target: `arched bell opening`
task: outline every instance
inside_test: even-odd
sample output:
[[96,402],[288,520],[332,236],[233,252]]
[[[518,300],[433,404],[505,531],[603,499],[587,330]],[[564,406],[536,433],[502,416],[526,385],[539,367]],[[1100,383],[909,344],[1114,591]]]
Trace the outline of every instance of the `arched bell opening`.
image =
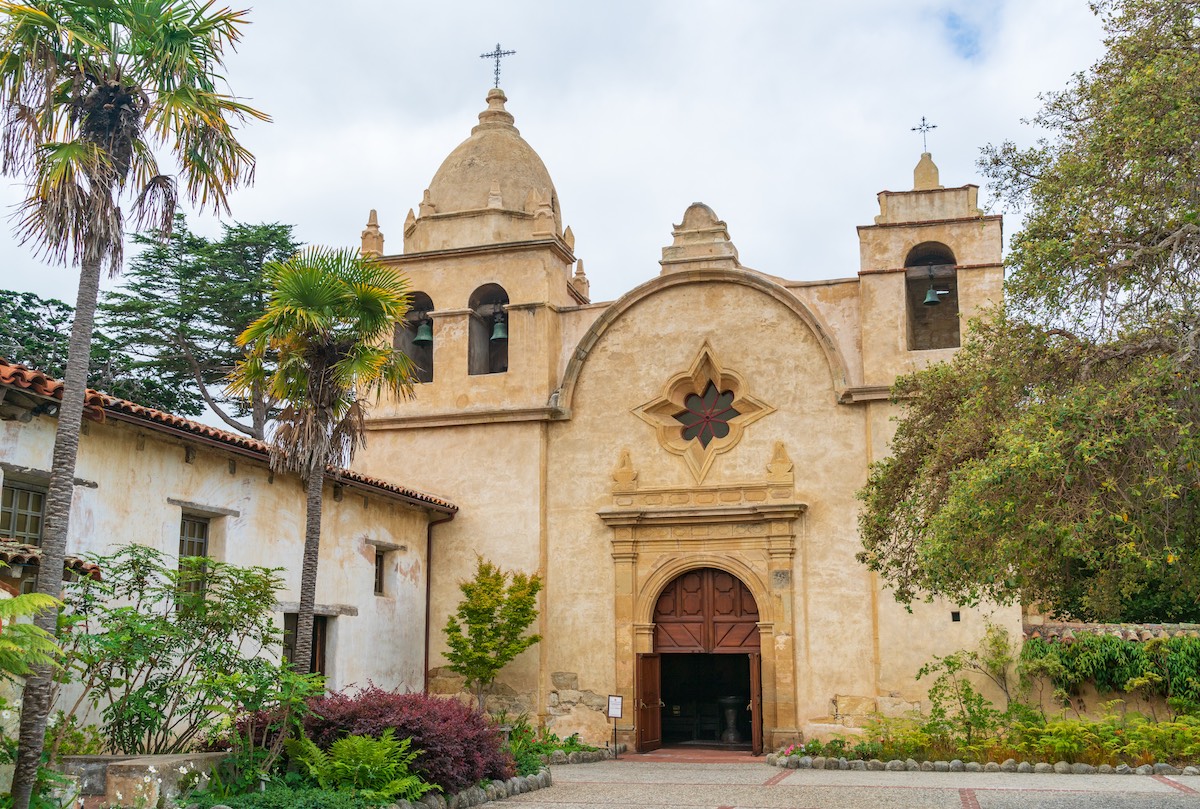
[[489,283],[479,287],[470,295],[469,306],[471,312],[469,332],[468,371],[470,375],[505,373],[508,369],[508,324],[506,308],[509,302],[508,294],[499,284]]
[[960,343],[959,305],[956,261],[953,251],[946,245],[936,242],[925,242],[912,247],[905,260],[908,349],[923,350],[958,347]]
[[684,572],[666,585],[658,596],[653,615],[653,654],[639,656],[638,721],[639,747],[651,748],[654,734],[665,745],[761,750],[762,739],[760,614],[751,589],[734,574],[715,568],[698,568]]
[[433,360],[434,341],[431,314],[434,309],[433,303],[429,295],[423,292],[415,292],[410,295],[410,307],[403,320],[396,325],[393,340],[393,347],[408,356],[414,365],[416,382],[424,383],[432,382],[434,369]]

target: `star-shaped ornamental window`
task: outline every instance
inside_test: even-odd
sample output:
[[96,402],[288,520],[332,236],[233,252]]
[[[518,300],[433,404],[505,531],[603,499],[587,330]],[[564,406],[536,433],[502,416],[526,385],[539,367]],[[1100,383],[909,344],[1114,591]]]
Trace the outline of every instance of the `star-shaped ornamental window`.
[[685,440],[698,440],[705,449],[714,438],[726,438],[730,432],[730,420],[742,414],[732,406],[735,395],[733,391],[719,391],[715,383],[710,381],[703,395],[689,394],[684,401],[685,410],[673,416],[683,426],[682,435]]
[[774,408],[749,393],[746,381],[735,371],[723,367],[707,340],[687,370],[680,372],[668,379],[657,397],[633,409],[634,414],[655,429],[658,442],[667,451],[683,458],[698,483],[702,483],[717,456],[730,450],[738,444],[747,426],[773,412]]

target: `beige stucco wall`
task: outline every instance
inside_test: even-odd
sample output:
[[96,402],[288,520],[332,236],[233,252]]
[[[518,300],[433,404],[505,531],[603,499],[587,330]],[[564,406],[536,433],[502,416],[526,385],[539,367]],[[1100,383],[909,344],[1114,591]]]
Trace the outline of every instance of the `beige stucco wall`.
[[[89,423],[81,441],[76,476],[88,483],[75,489],[68,545],[69,554],[108,553],[119,545],[135,542],[156,547],[173,556],[178,552],[180,519],[185,512],[210,517],[210,555],[229,563],[284,568],[285,588],[279,602],[297,602],[304,531],[304,491],[297,477],[287,474],[271,477],[264,462],[111,419],[103,424]],[[326,486],[317,595],[318,611],[331,612],[327,650],[329,687],[335,689],[372,680],[382,687],[419,690],[423,687],[427,512],[376,494],[332,484]],[[38,415],[30,423],[0,422],[0,458],[9,468],[49,469],[56,420]],[[385,596],[374,595],[375,542],[402,547],[386,552]],[[188,446],[196,449],[189,462]]]

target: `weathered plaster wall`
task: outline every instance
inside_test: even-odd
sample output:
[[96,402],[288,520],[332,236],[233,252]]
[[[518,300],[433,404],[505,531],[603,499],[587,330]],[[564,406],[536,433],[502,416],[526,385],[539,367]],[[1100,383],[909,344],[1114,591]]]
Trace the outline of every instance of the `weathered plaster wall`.
[[[74,554],[110,552],[120,545],[135,542],[156,547],[173,556],[178,553],[180,522],[184,513],[210,517],[210,555],[229,563],[285,568],[281,603],[298,601],[304,526],[304,490],[295,475],[270,476],[266,463],[110,419],[106,424],[89,424],[82,438],[76,477],[95,484],[75,487],[68,551]],[[331,612],[328,650],[330,688],[372,680],[384,688],[420,689],[423,684],[426,512],[384,497],[338,487],[332,481],[326,485],[317,597],[318,609]],[[29,423],[0,422],[0,460],[15,466],[49,471],[55,424],[54,419],[41,415]],[[375,542],[401,547],[386,553],[385,596],[374,595]]]

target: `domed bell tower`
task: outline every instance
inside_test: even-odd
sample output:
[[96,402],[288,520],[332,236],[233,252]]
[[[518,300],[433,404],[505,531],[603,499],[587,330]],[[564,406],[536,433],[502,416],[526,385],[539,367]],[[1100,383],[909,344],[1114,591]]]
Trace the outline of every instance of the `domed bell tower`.
[[414,293],[412,311],[396,336],[396,345],[419,363],[421,381],[414,401],[387,404],[375,410],[375,420],[442,414],[459,418],[471,412],[502,420],[504,411],[545,409],[552,391],[562,349],[556,314],[560,309],[588,303],[588,281],[574,255],[574,239],[569,227],[564,229],[557,191],[543,162],[514,125],[504,91],[496,87],[487,93],[487,106],[470,135],[444,159],[415,210],[410,210],[404,225],[404,253],[395,255],[384,254],[378,221],[372,217],[363,236],[363,253],[374,252],[409,276]]

